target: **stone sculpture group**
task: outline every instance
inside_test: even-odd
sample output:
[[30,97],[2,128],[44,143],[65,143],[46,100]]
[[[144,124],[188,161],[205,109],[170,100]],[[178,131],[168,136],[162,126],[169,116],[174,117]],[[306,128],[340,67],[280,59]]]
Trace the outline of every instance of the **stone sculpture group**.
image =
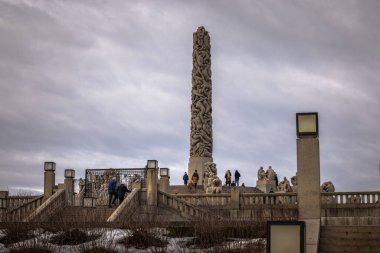
[[212,157],[213,140],[212,137],[212,98],[211,96],[212,92],[211,69],[210,36],[203,26],[198,28],[197,32],[193,34],[193,59],[192,82],[192,94],[191,117],[190,155],[192,157]]

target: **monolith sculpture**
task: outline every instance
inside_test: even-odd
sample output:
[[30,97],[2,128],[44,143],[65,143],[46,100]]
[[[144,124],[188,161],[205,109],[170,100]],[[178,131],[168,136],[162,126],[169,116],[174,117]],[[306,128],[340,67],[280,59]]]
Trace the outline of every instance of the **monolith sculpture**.
[[190,144],[190,156],[188,170],[188,172],[191,179],[195,170],[197,170],[199,177],[198,185],[203,185],[204,173],[204,167],[206,162],[213,162],[212,153],[213,148],[212,125],[212,90],[211,71],[210,36],[203,26],[201,25],[193,35],[193,56],[192,83],[192,93],[191,97],[192,101],[191,108],[191,121]]

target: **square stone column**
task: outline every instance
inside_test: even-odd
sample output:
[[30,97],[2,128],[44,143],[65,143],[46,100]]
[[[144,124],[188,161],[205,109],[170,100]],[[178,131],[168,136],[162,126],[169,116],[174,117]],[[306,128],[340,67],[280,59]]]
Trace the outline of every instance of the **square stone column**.
[[168,176],[161,176],[159,182],[159,189],[160,191],[168,193],[169,187],[169,181],[170,177]]
[[44,167],[44,200],[48,199],[49,197],[53,195],[53,191],[55,186],[55,170],[56,164],[53,162],[45,162]]
[[298,184],[297,188],[298,193],[299,213],[299,219],[320,219],[320,211],[321,207],[320,200],[320,167],[319,144],[319,139],[311,137],[306,137],[302,138],[297,138],[297,172],[298,170],[297,178]]
[[157,206],[157,192],[158,186],[157,188],[158,181],[157,168],[148,168],[147,171],[147,205],[150,206]]
[[318,253],[318,245],[320,229],[321,204],[320,197],[320,167],[319,144],[319,139],[314,137],[297,138],[297,179],[298,183],[297,190],[299,220],[305,221],[306,235],[305,241],[306,245],[306,253]]

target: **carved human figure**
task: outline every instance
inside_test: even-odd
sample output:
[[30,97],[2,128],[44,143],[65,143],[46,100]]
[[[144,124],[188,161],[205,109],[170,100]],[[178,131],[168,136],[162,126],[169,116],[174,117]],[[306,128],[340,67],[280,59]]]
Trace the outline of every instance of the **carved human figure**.
[[260,167],[260,168],[257,173],[258,179],[259,180],[266,180],[266,173],[264,169],[262,168],[264,167]]
[[292,177],[291,178],[291,182],[293,186],[297,186],[298,185],[297,178],[297,172],[296,175]]
[[267,175],[268,180],[275,180],[275,172],[270,165],[266,172],[266,177]]
[[335,188],[332,182],[330,181],[326,181],[328,182],[324,182],[321,186],[321,192],[335,192]]
[[211,55],[210,51],[211,47],[210,42],[210,36],[204,27],[199,27],[193,35],[193,58],[192,81],[192,90],[191,121],[190,146],[190,157],[212,157],[212,149],[213,145],[212,134],[212,100],[211,96],[212,92],[211,87],[212,87],[211,76]]
[[281,192],[290,192],[291,190],[290,184],[286,177],[284,177],[283,181],[280,182],[278,186],[278,191]]
[[205,165],[205,179],[207,179],[207,182],[206,193],[221,193],[222,190],[221,185],[222,187],[222,182],[217,175],[217,171],[216,164],[212,162],[207,162],[203,165]]
[[[329,193],[334,192],[335,192],[335,188],[332,182],[330,181],[325,181],[321,186],[321,192]],[[327,195],[328,196],[323,196],[321,197],[322,203],[328,203],[326,204],[336,203],[336,199],[335,196]]]

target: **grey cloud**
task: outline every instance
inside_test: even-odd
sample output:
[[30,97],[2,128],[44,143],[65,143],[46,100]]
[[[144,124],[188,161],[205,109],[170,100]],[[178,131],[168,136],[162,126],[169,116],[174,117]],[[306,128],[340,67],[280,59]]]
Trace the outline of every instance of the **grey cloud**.
[[[156,1],[77,1],[21,2],[5,1],[0,3],[0,77],[0,184],[15,187],[42,188],[42,162],[55,159],[58,167],[57,180],[62,180],[63,168],[75,167],[78,176],[83,175],[85,168],[104,167],[141,167],[149,159],[159,159],[160,166],[172,168],[171,183],[180,183],[183,172],[187,169],[190,126],[190,111],[192,34],[198,26],[204,25],[211,35],[212,51],[214,141],[214,159],[221,175],[228,168],[239,168],[247,185],[255,185],[257,167],[272,165],[281,177],[295,174],[296,161],[295,130],[295,113],[301,111],[318,111],[320,115],[321,180],[332,180],[340,191],[357,190],[376,190],[380,147],[379,124],[379,78],[377,74],[380,56],[379,5],[378,1],[344,2],[293,1],[285,3],[277,1]],[[26,184],[22,175],[26,170],[31,176]]]

